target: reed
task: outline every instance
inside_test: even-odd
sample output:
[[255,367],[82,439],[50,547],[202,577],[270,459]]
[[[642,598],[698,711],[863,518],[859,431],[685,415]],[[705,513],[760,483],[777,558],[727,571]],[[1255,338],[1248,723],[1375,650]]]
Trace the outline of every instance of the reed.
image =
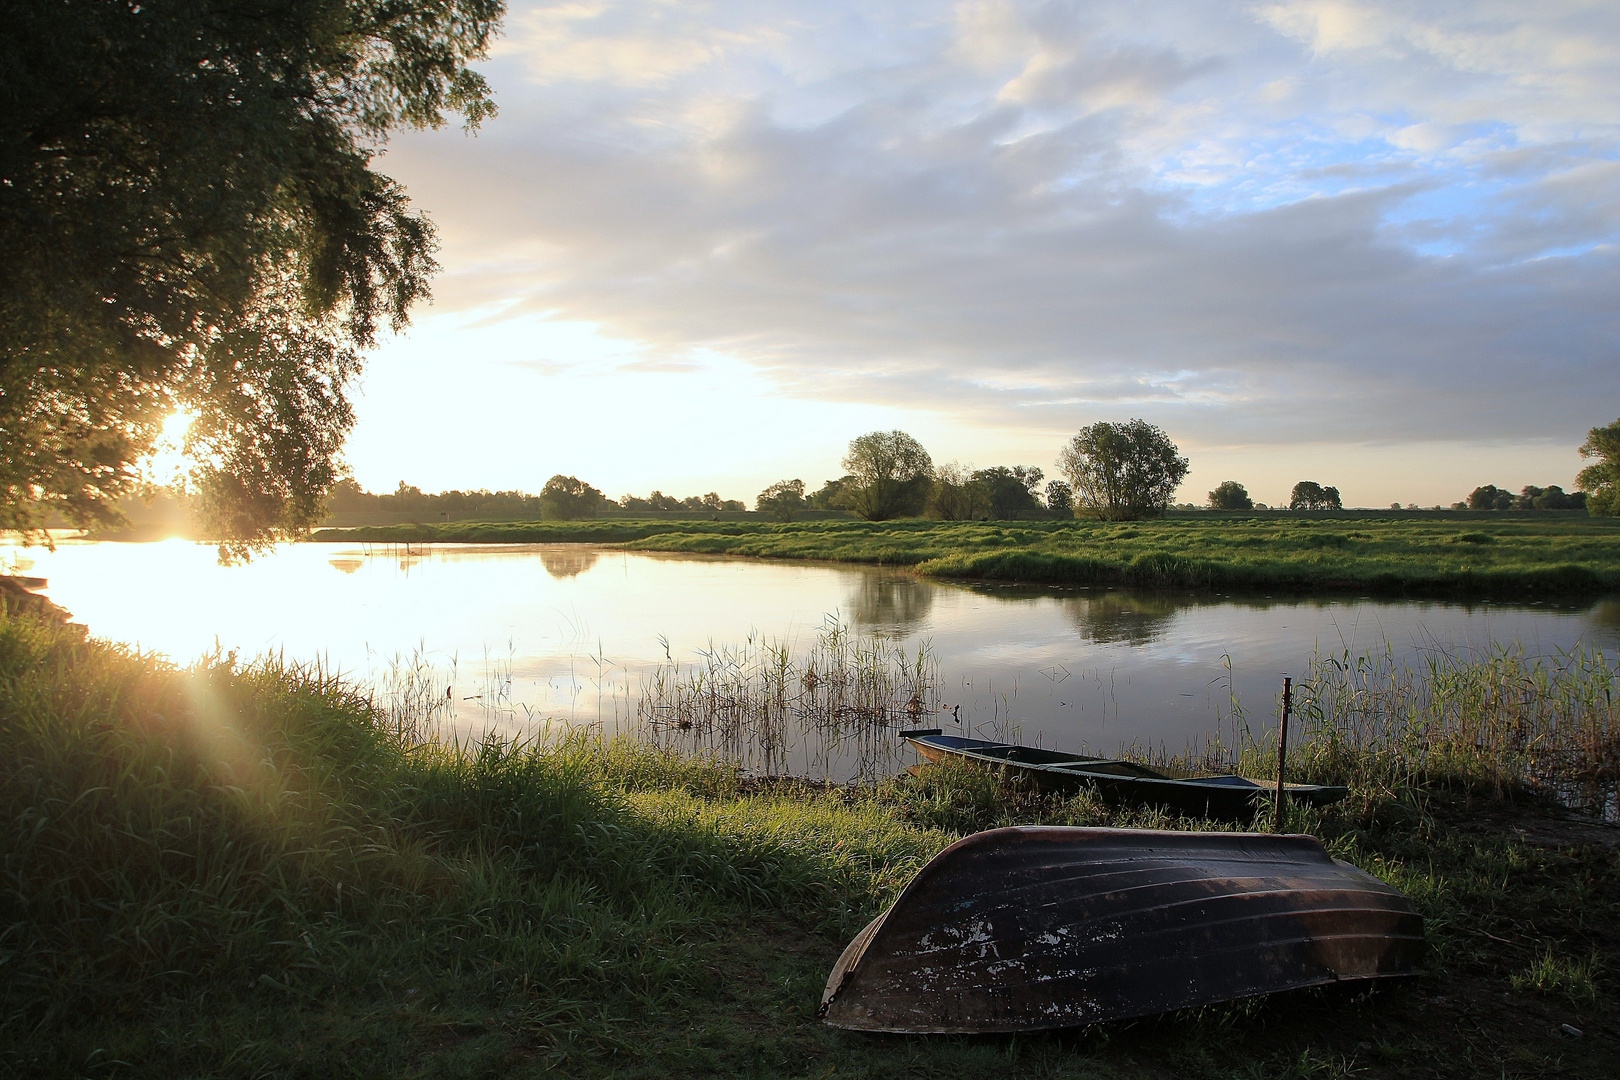
[[793,771],[827,775],[835,761],[850,760],[856,779],[871,780],[892,772],[896,728],[934,715],[939,710],[940,692],[937,661],[925,641],[910,652],[882,636],[860,634],[834,617],[828,617],[802,650],[789,640],[753,636],[738,646],[710,646],[695,664],[668,660],[643,680],[635,717],[642,732],[656,745],[719,755],[769,777]]
[[[1400,789],[1443,787],[1501,797],[1515,792],[1539,791],[1596,816],[1616,817],[1615,791],[1620,772],[1620,663],[1596,647],[1536,657],[1514,644],[1482,656],[1433,651],[1416,664],[1398,660],[1392,651],[1317,657],[1296,690],[1301,737],[1290,753],[1290,773],[1304,779],[1349,785],[1367,797],[1390,797]],[[1267,774],[1276,758],[1273,731],[1257,741],[1245,730],[1239,767]]]

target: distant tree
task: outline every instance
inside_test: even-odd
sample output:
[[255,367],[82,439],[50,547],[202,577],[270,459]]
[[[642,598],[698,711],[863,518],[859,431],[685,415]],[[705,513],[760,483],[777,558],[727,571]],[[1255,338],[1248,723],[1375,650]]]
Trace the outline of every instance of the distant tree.
[[654,510],[663,511],[676,511],[684,508],[681,501],[672,496],[665,495],[655,488],[648,497],[648,502]]
[[727,512],[741,512],[746,511],[746,506],[744,502],[740,500],[727,499],[722,501],[720,509]]
[[605,500],[601,491],[572,476],[559,475],[549,478],[539,495],[543,517],[552,520],[572,520],[595,516]]
[[1512,509],[1514,504],[1514,496],[1508,491],[1498,488],[1490,483],[1475,488],[1468,497],[1467,502],[1468,509],[1479,511],[1494,511]]
[[1293,510],[1341,510],[1343,505],[1337,487],[1324,487],[1312,481],[1301,481],[1295,485],[1291,492],[1289,508]]
[[1222,483],[1215,489],[1208,493],[1208,505],[1212,510],[1254,510],[1254,503],[1244,485],[1238,482],[1229,480]]
[[619,506],[626,511],[641,512],[650,511],[655,509],[647,499],[635,496],[627,493],[619,499]]
[[1525,487],[1514,501],[1514,507],[1518,509],[1547,510],[1569,510],[1584,509],[1588,496],[1583,492],[1565,493],[1560,485],[1551,485],[1544,488],[1531,485]]
[[1000,520],[1016,520],[1038,514],[1041,508],[1035,492],[1044,476],[1042,469],[1030,466],[996,466],[972,473],[973,480],[983,486],[989,502],[988,512],[990,517]]
[[1576,480],[1576,487],[1587,495],[1585,506],[1593,516],[1620,516],[1620,418],[1613,423],[1603,428],[1593,427],[1579,450],[1583,458],[1596,459],[1594,463],[1582,469]]
[[937,468],[926,511],[932,516],[946,521],[978,520],[991,514],[989,491],[969,466],[953,462]]
[[1065,481],[1055,479],[1048,482],[1045,489],[1046,504],[1049,510],[1055,513],[1073,514],[1073,500],[1072,491]]
[[867,520],[883,520],[921,513],[932,486],[933,470],[931,458],[916,440],[904,432],[896,430],[887,432],[872,432],[852,440],[842,463],[852,482],[845,485],[841,495],[845,505]]
[[847,475],[840,478],[826,480],[822,487],[806,497],[812,509],[825,511],[846,508],[845,491],[852,483],[854,478]]
[[781,522],[791,522],[807,505],[805,497],[805,483],[799,479],[777,481],[762,491],[756,499],[756,512],[772,514]]
[[1163,513],[1188,470],[1190,464],[1163,430],[1137,418],[1124,423],[1100,422],[1081,429],[1063,449],[1056,466],[1066,475],[1079,508],[1109,520],[1132,520]]

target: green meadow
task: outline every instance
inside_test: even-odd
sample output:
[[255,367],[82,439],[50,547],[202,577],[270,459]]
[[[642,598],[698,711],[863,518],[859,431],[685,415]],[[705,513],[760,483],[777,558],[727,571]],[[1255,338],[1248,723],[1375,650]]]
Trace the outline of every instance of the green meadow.
[[567,522],[423,524],[317,531],[316,541],[524,543],[569,542],[622,544],[631,549],[779,559],[808,559],[914,567],[918,573],[941,577],[1039,583],[1176,588],[1436,594],[1596,593],[1620,589],[1620,518],[1592,518],[1581,513],[1289,513],[1229,514],[1209,512],[1139,522],[1061,521],[948,522],[914,519],[893,521],[723,522],[607,519]]
[[[842,946],[930,856],[961,834],[1006,823],[1223,827],[1018,790],[974,769],[937,769],[852,788],[744,779],[723,762],[581,735],[528,744],[434,742],[415,719],[316,669],[216,656],[187,669],[95,639],[47,614],[9,613],[0,628],[0,1074],[27,1076],[525,1077],[1342,1077],[1613,1076],[1620,1040],[1614,1009],[1620,960],[1620,868],[1614,827],[1566,812],[1536,792],[1548,772],[1612,780],[1617,714],[1612,663],[1590,656],[1558,666],[1516,656],[1417,672],[1327,666],[1307,686],[1292,774],[1352,786],[1347,802],[1290,820],[1344,858],[1408,892],[1428,919],[1429,973],[1396,986],[1293,993],[1073,1032],[981,1038],[875,1036],[830,1030],[814,1018],[823,982]],[[1243,746],[1244,768],[1265,770],[1271,746]]]

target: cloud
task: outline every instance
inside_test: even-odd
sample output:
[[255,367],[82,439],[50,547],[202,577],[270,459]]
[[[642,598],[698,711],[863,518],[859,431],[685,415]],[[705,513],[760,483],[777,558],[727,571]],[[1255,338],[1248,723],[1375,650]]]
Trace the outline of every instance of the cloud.
[[474,141],[441,132],[399,139],[386,162],[440,222],[447,243],[440,306],[490,306],[590,323],[639,350],[624,372],[682,370],[695,349],[743,359],[787,393],[854,402],[905,402],[978,424],[1067,430],[1095,418],[1140,415],[1209,443],[1544,438],[1608,419],[1620,394],[1620,292],[1616,15],[1608,5],[1376,4],[1344,1],[1258,5],[994,3],[865,7],[774,3],[538,5],[516,11],[492,68],[503,111]]

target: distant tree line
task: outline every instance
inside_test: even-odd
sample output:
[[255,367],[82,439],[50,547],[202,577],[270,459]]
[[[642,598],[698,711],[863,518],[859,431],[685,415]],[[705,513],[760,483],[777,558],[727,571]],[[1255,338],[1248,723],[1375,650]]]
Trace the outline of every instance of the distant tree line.
[[521,491],[453,490],[431,495],[401,481],[393,493],[370,494],[351,478],[340,479],[331,489],[326,508],[328,513],[374,517],[409,517],[427,520],[485,514],[505,518],[528,517],[552,520],[578,520],[613,511],[658,511],[713,512],[747,510],[742,500],[723,499],[715,492],[678,499],[655,490],[645,498],[628,495],[615,502],[593,486],[575,477],[558,474],[550,478],[537,496]]
[[1559,484],[1542,487],[1527,484],[1517,495],[1491,484],[1475,487],[1464,503],[1456,504],[1457,508],[1494,511],[1511,510],[1566,510],[1586,508],[1588,495],[1580,491],[1566,493]]
[[[917,440],[903,431],[872,432],[853,439],[841,463],[845,473],[810,493],[802,479],[783,479],[768,486],[755,498],[755,511],[788,522],[807,511],[847,511],[872,522],[924,515],[947,521],[1027,519],[1078,516],[1127,521],[1163,514],[1190,466],[1163,430],[1140,419],[1123,422],[1100,422],[1081,429],[1062,447],[1055,465],[1064,478],[1048,480],[1040,467],[1012,464],[978,468],[955,462],[938,466]],[[521,492],[451,491],[432,496],[401,482],[394,493],[372,495],[349,478],[334,484],[327,509],[334,513],[376,513],[427,518],[474,513],[572,520],[609,512],[731,512],[747,510],[742,501],[721,498],[717,492],[677,498],[655,490],[645,497],[626,494],[616,502],[577,477],[559,475],[550,478],[538,496]],[[1480,486],[1453,509],[1587,509],[1596,515],[1620,512],[1620,422],[1593,429],[1579,451],[1593,461],[1576,479],[1580,490],[1567,494],[1560,486],[1527,486],[1516,495],[1490,484]],[[1291,488],[1290,510],[1342,510],[1339,489],[1303,479]],[[1228,479],[1207,494],[1209,509],[1236,511],[1261,509],[1241,482]]]
[[852,440],[842,461],[844,474],[808,494],[802,479],[781,480],[764,489],[756,499],[756,510],[788,522],[805,509],[850,511],[869,521],[926,515],[941,520],[1015,520],[1085,515],[1113,519],[1139,518],[1163,513],[1189,466],[1163,431],[1139,419],[1122,423],[1101,422],[1082,429],[1063,449],[1056,464],[1066,478],[1048,480],[1040,466],[1002,465],[980,468],[956,462],[938,466],[915,438],[902,431],[872,432]]

